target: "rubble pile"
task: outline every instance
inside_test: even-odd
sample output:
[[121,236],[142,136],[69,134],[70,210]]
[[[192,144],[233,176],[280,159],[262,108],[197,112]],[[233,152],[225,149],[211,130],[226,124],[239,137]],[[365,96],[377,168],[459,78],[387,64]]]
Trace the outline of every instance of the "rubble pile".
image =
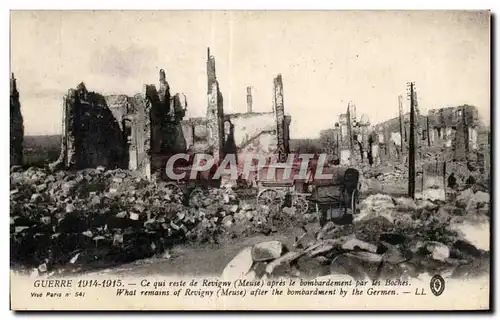
[[407,170],[401,166],[395,166],[389,170],[384,171],[375,173],[376,177],[377,180],[384,183],[399,183],[407,181]]
[[285,207],[280,210],[275,207],[270,208],[266,206],[260,206],[256,209],[253,204],[243,203],[238,209],[233,205],[234,210],[238,210],[230,216],[226,218],[226,223],[223,223],[226,228],[225,237],[230,239],[240,237],[246,237],[256,233],[267,235],[280,231],[296,228],[300,228],[310,222],[318,220],[315,214],[300,214],[295,211],[295,208]]
[[[325,276],[341,276],[358,280],[367,279],[401,279],[416,278],[424,274],[440,274],[446,277],[472,277],[489,272],[489,250],[478,248],[468,241],[467,236],[452,227],[454,217],[450,205],[426,201],[416,201],[377,194],[369,197],[363,202],[360,215],[355,218],[353,224],[339,226],[329,221],[315,236],[315,240],[302,244],[300,240],[288,247],[282,242],[274,240],[260,243],[243,249],[224,269],[222,277],[227,279],[244,278],[251,280],[279,277],[318,278]],[[482,216],[483,220],[489,218]]]
[[77,271],[87,268],[105,267],[163,253],[168,247],[180,242],[216,242],[225,237],[232,238],[257,232],[268,234],[277,230],[282,220],[292,224],[294,216],[298,219],[292,209],[285,208],[285,215],[279,215],[273,210],[241,201],[231,189],[185,190],[172,183],[148,181],[125,170],[107,171],[101,168],[70,172],[60,171],[53,173],[46,169],[30,168],[24,171],[14,168],[10,175],[11,183],[10,201],[11,213],[10,223],[11,259],[13,266],[35,268],[41,273],[55,269],[71,271]]
[[397,194],[401,193],[401,187],[407,183],[407,168],[403,164],[395,162],[387,163],[377,166],[364,166],[359,170],[363,173],[359,180],[361,185],[360,190],[363,194],[369,194],[384,193]]
[[[13,166],[10,177],[10,224],[11,262],[14,267],[36,269],[38,273],[57,271],[71,272],[111,266],[161,254],[176,243],[221,242],[258,233],[271,236],[274,232],[295,228],[307,230],[306,226],[317,225],[315,214],[297,214],[293,208],[273,208],[257,205],[250,198],[242,200],[234,190],[225,188],[203,190],[182,188],[175,184],[155,180],[148,181],[129,171],[121,170],[89,169],[71,172],[32,168],[23,171]],[[353,223],[348,225],[327,224],[316,234],[296,239],[296,243],[287,247],[283,243],[271,242],[250,249],[234,262],[236,273],[254,271],[255,276],[285,274],[315,277],[335,273],[345,273],[355,278],[403,274],[414,276],[424,272],[448,271],[452,274],[466,274],[489,267],[489,248],[478,248],[473,241],[456,226],[464,226],[463,221],[474,221],[489,226],[489,194],[480,187],[474,185],[452,195],[451,201],[446,202],[400,198],[382,194],[371,195],[361,202]]]
[[395,170],[390,172],[384,173],[377,178],[379,181],[387,183],[400,183],[406,181],[406,179],[405,172],[396,168],[395,169]]

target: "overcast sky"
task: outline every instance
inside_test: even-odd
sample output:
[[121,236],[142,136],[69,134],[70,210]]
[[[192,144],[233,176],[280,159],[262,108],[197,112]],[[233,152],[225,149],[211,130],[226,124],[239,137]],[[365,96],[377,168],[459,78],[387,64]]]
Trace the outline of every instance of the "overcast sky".
[[188,100],[188,117],[204,116],[206,105],[206,51],[209,46],[216,60],[216,71],[223,95],[225,113],[244,112],[246,108],[246,86],[253,86],[254,111],[270,111],[272,106],[272,78],[279,73],[283,74],[285,113],[292,115],[291,138],[316,137],[320,130],[332,127],[351,100],[356,104],[358,115],[367,114],[373,124],[398,115],[397,95],[405,93],[406,81],[415,81],[421,110],[464,104],[476,105],[485,122],[490,120],[490,45],[489,14],[476,12],[351,12],[347,11],[271,12],[211,12],[207,11],[171,12],[163,11],[29,12],[11,13],[11,69],[18,81],[26,134],[60,134],[62,95],[83,80],[89,90],[107,94],[121,93],[131,95],[140,92],[145,83],[158,84],[158,69],[165,69],[172,93],[184,92]]

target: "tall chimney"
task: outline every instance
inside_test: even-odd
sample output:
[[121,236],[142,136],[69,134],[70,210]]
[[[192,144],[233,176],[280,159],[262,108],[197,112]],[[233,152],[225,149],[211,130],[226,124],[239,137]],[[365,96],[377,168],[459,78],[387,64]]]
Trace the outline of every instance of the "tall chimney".
[[249,86],[246,88],[247,92],[247,113],[252,113],[252,87]]

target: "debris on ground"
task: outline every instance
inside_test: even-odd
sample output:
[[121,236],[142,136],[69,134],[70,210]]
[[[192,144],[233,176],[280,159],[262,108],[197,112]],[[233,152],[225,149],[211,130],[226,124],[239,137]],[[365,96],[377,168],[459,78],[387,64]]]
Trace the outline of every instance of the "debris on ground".
[[[361,204],[361,212],[351,225],[339,225],[329,222],[317,233],[316,240],[304,246],[299,245],[289,248],[277,241],[269,241],[245,248],[229,263],[222,275],[227,279],[244,275],[247,279],[252,280],[286,277],[315,278],[332,277],[345,277],[359,280],[397,278],[401,279],[416,278],[423,274],[442,274],[450,277],[477,276],[489,272],[489,248],[479,248],[470,241],[470,236],[463,233],[456,225],[469,225],[463,222],[476,220],[489,223],[489,217],[484,215],[465,217],[453,217],[453,209],[458,203],[448,204],[423,200],[414,200],[403,198],[393,198],[387,195],[378,194],[367,197]],[[469,201],[474,198],[479,203],[488,199],[482,194],[478,192],[471,194]],[[260,248],[266,248],[266,260],[251,254]],[[234,266],[243,266],[239,270]]]
[[318,224],[316,214],[299,214],[292,208],[271,208],[239,197],[238,193],[230,188],[219,188],[187,190],[173,183],[148,181],[126,170],[89,169],[71,172],[54,172],[38,168],[11,171],[10,209],[11,265],[34,270],[38,273],[63,272],[80,272],[89,269],[102,268],[163,254],[166,250],[179,243],[218,243],[257,234],[271,236],[279,231],[300,228],[306,231],[290,248],[275,240],[259,244],[240,254],[225,273],[228,277],[236,274],[257,277],[287,274],[293,276],[316,277],[346,273],[355,278],[405,274],[412,275],[427,271],[447,270],[459,274],[473,275],[472,263],[479,271],[488,267],[489,252],[489,247],[465,234],[462,227],[480,225],[485,231],[489,225],[489,195],[482,190],[473,187],[459,191],[451,202],[416,200],[384,194],[372,194],[362,201],[352,224],[340,225],[329,222],[315,234],[306,236],[308,223]]
[[114,170],[106,171],[99,168],[70,172],[61,171],[55,172],[38,168],[30,168],[24,171],[11,171],[10,211],[11,259],[13,266],[36,268],[43,273],[56,269],[79,270],[89,268],[104,267],[162,254],[168,247],[184,242],[215,243],[220,240],[241,237],[254,233],[270,234],[287,224],[294,224],[301,219],[311,219],[311,215],[299,216],[291,209],[284,216],[265,206],[257,206],[247,201],[239,199],[237,193],[230,188],[216,188],[204,190],[184,190],[175,184],[163,182],[150,182],[126,170]]

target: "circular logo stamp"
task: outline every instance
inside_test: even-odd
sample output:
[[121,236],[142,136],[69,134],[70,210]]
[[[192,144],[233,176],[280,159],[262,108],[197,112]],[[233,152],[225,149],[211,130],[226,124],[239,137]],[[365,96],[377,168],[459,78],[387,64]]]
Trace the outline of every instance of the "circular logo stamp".
[[445,281],[443,277],[439,275],[434,275],[436,276],[433,276],[430,282],[430,288],[432,293],[436,296],[440,296],[443,292],[445,288]]

